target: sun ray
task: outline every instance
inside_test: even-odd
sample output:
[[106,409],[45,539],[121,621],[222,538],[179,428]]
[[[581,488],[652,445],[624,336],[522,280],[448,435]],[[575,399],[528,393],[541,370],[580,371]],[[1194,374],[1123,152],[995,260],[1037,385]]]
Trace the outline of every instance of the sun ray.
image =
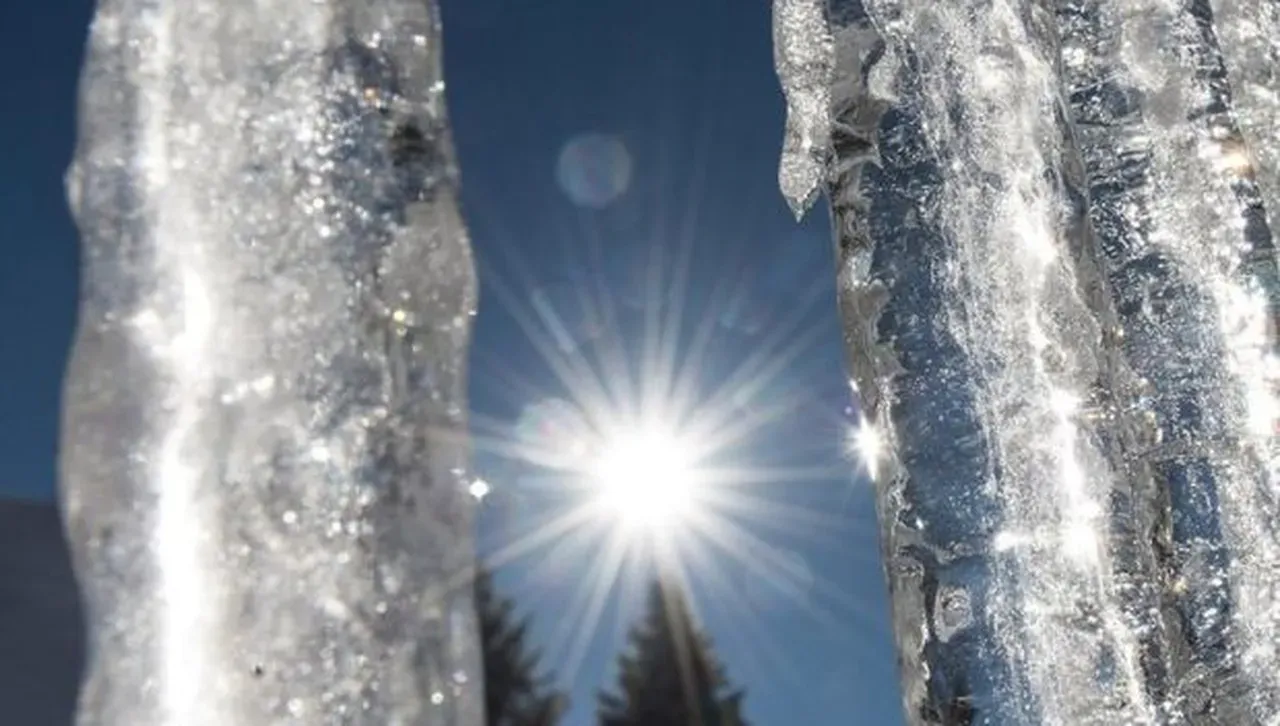
[[[483,256],[476,260],[482,278],[492,292],[498,296],[499,302],[512,318],[560,383],[577,402],[585,408],[594,408],[609,398],[602,381],[581,354],[574,351],[558,354],[554,345],[549,345],[545,334],[530,318],[525,308],[498,269]],[[498,245],[498,253],[509,264],[505,265],[521,278],[520,287],[531,290],[537,289],[529,269],[533,268],[520,252],[520,246],[509,242],[516,238],[504,227],[497,236],[497,241],[508,240],[505,244]],[[501,225],[501,215],[488,215],[489,222]],[[485,356],[484,359],[500,359],[502,356]]]
[[[799,692],[803,692],[808,685],[800,674],[803,670],[795,667],[795,656],[780,646],[762,619],[754,616],[740,598],[735,597],[713,598],[713,603],[726,605],[724,614],[735,619],[735,627],[723,629],[729,638],[728,644],[739,658],[747,660],[734,664],[745,674],[755,671],[766,674],[770,678],[782,677],[793,682]],[[701,577],[705,578],[709,587],[719,592],[732,593],[739,589],[705,551],[695,550],[690,553]],[[811,716],[817,716],[806,699],[798,699]],[[813,723],[814,719],[796,719],[800,722]],[[762,666],[761,655],[769,664]]]
[[847,475],[849,470],[832,465],[784,466],[735,466],[723,465],[701,469],[702,476],[710,483],[739,485],[760,484],[795,484],[812,482],[831,481],[833,477]]
[[[615,407],[625,406],[627,402],[636,400],[637,393],[630,364],[617,333],[616,321],[617,313],[610,296],[603,290],[583,285],[577,287],[578,304],[583,308],[585,314],[595,321],[599,328],[587,341],[592,357],[599,362],[605,383],[612,393]],[[591,279],[598,281],[603,278],[603,273],[588,275]]]
[[747,521],[753,527],[772,531],[779,534],[793,535],[818,545],[831,536],[843,536],[849,525],[848,517],[790,503],[774,498],[768,498],[740,491],[727,492],[712,487],[705,496],[707,504],[721,517],[727,518],[734,517]]
[[[695,536],[716,547],[719,552],[763,577],[776,574],[762,567],[760,563],[743,553],[748,552],[758,553],[771,551],[767,543],[741,528],[719,527],[703,527],[694,532]],[[814,578],[813,587],[816,593],[826,596],[840,606],[842,610],[856,615],[869,627],[875,627],[874,617],[824,578]],[[806,609],[808,615],[821,622],[828,627],[837,629],[848,625],[849,621],[841,619],[836,613],[811,602]]]
[[[720,325],[719,315],[710,313],[699,318],[682,363],[675,375],[675,385],[670,395],[673,407],[684,417],[693,408],[697,397],[695,392],[700,383],[698,374],[704,365],[716,330]],[[728,285],[722,282],[713,287],[709,304],[710,309],[714,311],[718,308],[722,297],[727,294],[726,289]]]
[[553,642],[568,643],[568,650],[562,660],[565,665],[568,676],[571,680],[576,679],[578,669],[602,616],[608,598],[622,572],[622,567],[627,555],[626,542],[616,538],[608,538],[604,556],[596,560],[584,581],[590,584],[591,590],[580,590],[568,610],[567,616],[560,624]]
[[657,385],[659,398],[655,405],[664,406],[669,405],[675,388],[675,375],[678,364],[678,352],[681,336],[684,330],[688,283],[692,251],[692,234],[676,235],[680,242],[674,267],[674,274],[664,296],[670,302],[659,308],[666,313],[664,324],[658,332],[660,342],[658,368],[650,373]]
[[[500,306],[530,345],[531,354],[513,356],[507,346],[473,355],[480,372],[502,385],[480,389],[485,396],[508,396],[521,414],[515,427],[506,415],[472,416],[473,447],[480,456],[538,472],[509,477],[486,475],[492,493],[482,501],[482,516],[507,502],[524,526],[495,532],[496,545],[484,560],[493,568],[519,561],[529,583],[554,587],[558,617],[547,640],[559,674],[574,682],[610,608],[630,606],[653,565],[680,585],[695,613],[709,603],[736,618],[724,632],[755,637],[754,646],[738,648],[765,660],[772,673],[787,672],[787,648],[767,631],[764,617],[741,597],[732,572],[743,571],[756,583],[775,582],[754,596],[793,615],[848,629],[850,611],[863,621],[867,605],[827,577],[817,577],[774,551],[774,540],[790,543],[819,558],[827,548],[849,555],[849,535],[869,528],[837,507],[814,506],[854,490],[855,462],[844,458],[849,419],[801,385],[820,375],[844,381],[827,356],[808,356],[832,332],[830,325],[814,324],[816,306],[831,296],[829,277],[800,287],[772,311],[740,313],[759,281],[739,260],[726,260],[732,271],[704,289],[691,286],[695,266],[707,261],[693,253],[705,179],[668,179],[691,188],[688,194],[658,194],[642,241],[649,242],[632,300],[617,296],[606,280],[606,243],[597,211],[578,211],[566,217],[557,238],[569,287],[536,295],[528,245],[504,231],[498,253],[509,276],[480,261],[489,302]],[[757,209],[738,216],[744,240],[764,225],[750,223]],[[797,447],[833,462],[829,465],[801,465]],[[664,139],[644,162],[677,153]],[[743,348],[740,361],[725,360],[725,339]],[[851,556],[876,557],[873,537]],[[758,445],[779,432],[780,449]],[[621,333],[628,326],[638,333],[633,339]],[[799,421],[804,434],[790,436]],[[693,167],[702,174],[704,158]]]
[[[727,446],[739,441],[762,426],[788,413],[794,408],[797,398],[781,397],[771,402],[762,401],[762,392],[782,375],[784,371],[827,331],[822,326],[814,325],[795,337],[792,342],[780,351],[772,351],[761,347],[736,368],[715,390],[699,408],[698,414],[688,425],[699,437],[708,437],[715,446]],[[750,416],[740,416],[738,412],[748,403],[754,410]]]
[[585,508],[577,508],[539,526],[535,530],[508,543],[485,558],[490,567],[497,568],[523,557],[548,544],[573,533],[581,531],[582,527],[592,521],[593,513]]
[[580,354],[561,353],[546,338],[544,333],[533,321],[514,295],[494,272],[489,271],[491,286],[526,337],[566,391],[584,411],[592,411],[610,407],[611,400],[597,372],[590,367]]
[[[581,294],[599,307],[602,334],[592,341],[592,350],[604,369],[613,375],[609,376],[618,388],[618,406],[637,400],[638,394],[630,364],[617,330],[618,309],[604,282],[604,267],[598,235],[591,235],[590,260],[594,265],[593,274],[589,276],[594,284],[590,289],[584,289]],[[633,416],[636,411],[629,411]]]
[[[700,436],[708,437],[712,446],[723,447],[738,442],[767,423],[790,411],[794,402],[785,398],[768,404],[760,399],[760,393],[768,384],[774,381],[810,346],[826,332],[824,328],[815,325],[796,338],[795,342],[770,357],[762,354],[749,358],[716,391],[705,405],[700,408],[700,414],[689,426]],[[761,412],[750,416],[735,417],[734,398],[751,402]],[[763,369],[750,372],[750,379],[743,372],[758,367]]]

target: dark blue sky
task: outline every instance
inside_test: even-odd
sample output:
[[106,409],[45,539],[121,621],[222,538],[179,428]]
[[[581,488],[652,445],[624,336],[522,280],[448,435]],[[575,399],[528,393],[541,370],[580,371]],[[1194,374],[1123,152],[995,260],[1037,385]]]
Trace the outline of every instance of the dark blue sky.
[[[683,324],[673,354],[684,360],[700,323],[710,321],[705,356],[686,369],[695,390],[737,419],[758,417],[761,429],[723,454],[736,466],[763,474],[744,490],[755,505],[739,528],[763,551],[743,558],[770,563],[767,577],[722,552],[708,551],[702,567],[692,567],[694,598],[733,680],[747,689],[747,714],[755,725],[901,723],[869,494],[841,453],[848,417],[826,221],[816,214],[798,226],[790,218],[774,181],[784,111],[771,64],[768,0],[445,0],[446,76],[464,184],[463,203],[481,266],[482,294],[472,359],[471,399],[477,433],[476,469],[495,487],[481,517],[481,547],[497,553],[553,513],[542,474],[493,445],[534,427],[548,400],[573,400],[577,383],[556,378],[539,340],[606,377],[616,372],[595,355],[613,343],[634,363],[645,356],[646,312],[675,310]],[[59,387],[75,311],[76,246],[60,182],[72,149],[74,90],[91,3],[82,0],[0,4],[0,58],[10,73],[0,88],[0,219],[4,220],[0,303],[0,496],[52,497]],[[591,550],[551,542],[503,565],[498,581],[530,611],[548,663],[576,703],[567,726],[588,725],[597,687],[609,684],[615,650],[632,612],[623,586],[607,599],[589,639],[572,615],[590,591]],[[621,141],[631,164],[626,190],[602,210],[573,204],[556,172],[564,144],[593,132]],[[617,164],[591,174],[589,157],[567,167],[569,183],[597,193]],[[647,270],[657,270],[667,288],[657,287]]]

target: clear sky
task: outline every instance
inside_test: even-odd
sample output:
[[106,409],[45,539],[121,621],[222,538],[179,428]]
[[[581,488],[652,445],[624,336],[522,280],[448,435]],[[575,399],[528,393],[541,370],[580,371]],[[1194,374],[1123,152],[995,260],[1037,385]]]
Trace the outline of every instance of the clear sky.
[[[590,724],[595,690],[611,683],[613,659],[635,604],[631,594],[642,575],[606,561],[608,522],[596,522],[522,546],[560,517],[573,495],[558,477],[513,451],[556,446],[565,419],[590,404],[590,381],[597,380],[625,401],[628,380],[638,397],[670,363],[698,415],[719,416],[717,429],[741,434],[716,453],[716,464],[743,474],[708,532],[695,533],[681,558],[696,605],[733,680],[747,690],[746,714],[755,726],[898,724],[901,717],[869,492],[844,449],[850,422],[826,221],[818,212],[796,225],[775,186],[783,110],[772,64],[768,0],[444,0],[449,98],[464,182],[463,202],[481,267],[482,293],[472,358],[471,390],[477,473],[491,484],[479,521],[481,550],[500,563],[498,584],[529,612],[546,662],[576,705],[565,726]],[[0,89],[0,214],[4,255],[0,273],[0,491],[4,497],[52,498],[59,386],[75,311],[76,246],[60,182],[72,148],[75,81],[90,10],[87,0],[0,3],[0,60],[9,71]]]

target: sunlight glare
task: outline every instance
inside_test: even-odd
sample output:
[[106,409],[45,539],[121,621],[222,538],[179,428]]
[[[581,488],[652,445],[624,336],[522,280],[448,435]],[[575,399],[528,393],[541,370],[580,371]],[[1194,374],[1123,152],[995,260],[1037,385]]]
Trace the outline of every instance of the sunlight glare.
[[492,491],[490,486],[485,480],[477,478],[469,485],[468,490],[472,497],[478,501],[482,501]]
[[[534,504],[514,527],[504,520],[503,542],[484,558],[490,569],[528,560],[531,582],[576,583],[552,642],[560,644],[548,654],[571,674],[581,667],[615,599],[628,600],[639,595],[638,583],[660,571],[689,587],[695,579],[721,594],[703,604],[738,612],[747,631],[762,629],[754,617],[777,607],[798,608],[835,626],[839,613],[861,612],[861,605],[836,583],[814,573],[807,562],[769,553],[801,546],[820,546],[827,535],[847,536],[849,519],[843,511],[813,510],[809,497],[833,495],[854,483],[845,480],[855,453],[873,471],[888,463],[886,432],[868,424],[840,441],[850,411],[831,411],[810,399],[809,388],[788,385],[789,374],[822,339],[826,327],[809,323],[827,288],[813,284],[781,311],[782,292],[800,285],[798,270],[774,281],[773,299],[761,314],[743,307],[749,281],[727,280],[704,295],[692,295],[688,284],[689,246],[673,249],[661,244],[642,249],[644,258],[625,265],[624,280],[604,279],[595,251],[558,295],[528,295],[520,288],[541,289],[530,274],[514,286],[491,276],[493,289],[556,381],[554,394],[519,362],[491,361],[499,383],[516,395],[520,411],[513,427],[505,416],[477,417],[475,445],[519,467],[492,491],[511,491],[505,501]],[[851,456],[828,466],[791,463],[791,452],[762,444],[773,434],[809,436],[820,432],[831,440],[803,443]],[[754,335],[749,351],[718,352],[723,343],[738,344],[744,333]],[[688,318],[690,299],[706,313]],[[514,269],[528,270],[528,260],[512,259]],[[580,330],[582,319],[591,321],[589,335]],[[769,639],[752,636],[753,647]],[[765,643],[770,658],[781,657]]]
[[677,437],[658,428],[625,432],[607,442],[591,473],[602,504],[624,524],[651,532],[666,529],[690,513],[697,480],[690,448]]
[[879,463],[884,451],[884,444],[879,432],[872,423],[864,418],[853,434],[853,449],[861,460],[872,480],[877,478]]

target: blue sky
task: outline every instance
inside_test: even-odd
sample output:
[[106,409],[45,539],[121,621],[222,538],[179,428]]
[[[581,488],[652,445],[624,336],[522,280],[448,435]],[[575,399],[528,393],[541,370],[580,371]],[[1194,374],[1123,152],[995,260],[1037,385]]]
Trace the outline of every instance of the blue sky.
[[[553,362],[569,360],[607,381],[621,374],[619,359],[640,385],[659,359],[682,363],[692,398],[708,398],[727,426],[746,420],[760,425],[720,453],[724,463],[754,476],[736,489],[747,504],[729,529],[741,551],[702,547],[687,562],[696,605],[733,679],[747,690],[746,712],[754,724],[900,724],[901,718],[869,493],[842,451],[849,422],[826,221],[817,212],[798,226],[790,217],[774,181],[784,109],[773,72],[767,0],[445,0],[447,80],[464,185],[463,204],[481,266],[482,296],[472,355],[471,398],[476,438],[475,468],[494,488],[480,515],[481,550],[500,554],[555,516],[565,497],[556,478],[510,453],[502,443],[546,431],[548,411],[573,407],[581,381],[556,377]],[[0,133],[5,140],[0,189],[4,260],[0,271],[0,496],[51,498],[60,379],[74,320],[76,247],[60,181],[72,148],[74,87],[90,5],[83,0],[50,0],[0,7],[0,57],[10,72],[0,91]],[[593,610],[589,595],[600,580],[590,532],[575,532],[503,561],[498,583],[534,616],[535,635],[550,667],[576,703],[566,726],[590,724],[595,690],[609,681],[620,636],[634,613],[630,591],[640,577],[629,569]],[[561,159],[567,143],[595,138],[577,148]],[[702,329],[703,355],[691,357]]]

